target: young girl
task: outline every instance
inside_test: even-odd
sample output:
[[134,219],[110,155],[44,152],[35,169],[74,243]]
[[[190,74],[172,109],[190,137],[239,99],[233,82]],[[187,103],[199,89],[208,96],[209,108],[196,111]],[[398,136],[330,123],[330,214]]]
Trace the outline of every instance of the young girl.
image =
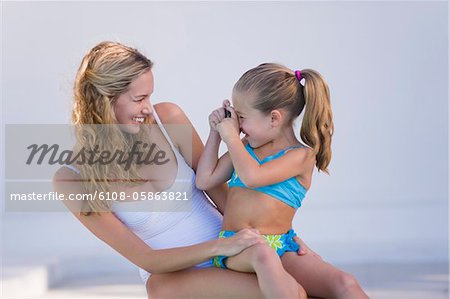
[[[293,239],[296,235],[292,228],[292,221],[296,211],[300,206],[310,186],[314,167],[321,171],[326,172],[331,159],[331,141],[333,133],[333,123],[328,86],[320,74],[313,70],[292,71],[278,64],[266,63],[247,71],[234,86],[232,97],[234,108],[226,100],[223,108],[213,111],[209,117],[211,132],[203,154],[199,162],[196,182],[199,189],[208,189],[228,181],[230,189],[226,204],[222,228],[219,237],[229,238],[242,228],[254,228],[263,234],[267,244],[283,259],[295,260],[291,258],[299,248]],[[250,247],[236,256],[230,257],[219,256],[214,258],[214,266],[244,272],[256,272],[263,294],[264,287],[257,271],[249,258]],[[334,294],[339,298],[368,298],[357,284],[340,294]],[[300,134],[304,144],[297,139],[293,129],[293,122],[305,108]],[[221,139],[226,143],[228,151],[218,160],[218,151]],[[274,271],[278,271],[284,275],[283,281],[275,282],[292,288],[289,278],[275,265]],[[240,132],[246,135],[240,140]],[[275,285],[265,286],[270,289]]]

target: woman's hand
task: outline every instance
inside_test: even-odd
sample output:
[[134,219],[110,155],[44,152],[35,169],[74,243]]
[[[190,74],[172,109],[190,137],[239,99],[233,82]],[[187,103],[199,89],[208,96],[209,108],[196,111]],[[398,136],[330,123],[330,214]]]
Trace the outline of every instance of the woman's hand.
[[244,228],[231,237],[227,238],[221,238],[217,240],[218,242],[217,255],[229,256],[233,256],[238,254],[247,248],[252,246],[256,244],[266,244],[264,239],[261,235],[258,230],[249,228]]

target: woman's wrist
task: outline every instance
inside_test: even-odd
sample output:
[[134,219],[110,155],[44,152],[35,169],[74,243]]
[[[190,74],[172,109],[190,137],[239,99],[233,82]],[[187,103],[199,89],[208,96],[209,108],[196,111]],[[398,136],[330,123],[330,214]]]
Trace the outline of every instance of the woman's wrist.
[[210,241],[211,243],[210,253],[211,257],[213,257],[217,256],[222,255],[220,250],[221,246],[220,245],[222,241],[222,239],[217,239]]

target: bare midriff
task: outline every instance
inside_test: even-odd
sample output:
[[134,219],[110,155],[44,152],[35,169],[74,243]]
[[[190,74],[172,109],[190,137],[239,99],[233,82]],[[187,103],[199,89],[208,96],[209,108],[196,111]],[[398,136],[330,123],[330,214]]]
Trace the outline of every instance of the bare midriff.
[[244,228],[253,228],[258,229],[261,234],[284,234],[291,228],[291,224],[296,211],[294,208],[269,195],[254,190],[238,187],[234,187],[229,190],[223,221],[223,230],[239,231]]

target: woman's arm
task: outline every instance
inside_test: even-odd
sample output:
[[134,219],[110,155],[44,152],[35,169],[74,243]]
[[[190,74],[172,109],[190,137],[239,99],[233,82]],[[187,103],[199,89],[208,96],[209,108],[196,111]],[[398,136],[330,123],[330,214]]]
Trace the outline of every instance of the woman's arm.
[[[262,238],[255,231],[249,230],[244,231],[236,238],[227,242],[223,242],[229,239],[218,239],[190,246],[167,249],[155,250],[150,247],[136,235],[125,226],[113,213],[105,212],[100,215],[92,214],[86,217],[80,213],[81,208],[79,203],[66,201],[65,204],[68,208],[81,223],[96,236],[110,246],[127,259],[139,267],[151,273],[162,273],[175,271],[191,267],[206,260],[218,255],[222,255],[231,256],[237,254],[246,248],[255,244],[262,242]],[[82,194],[84,191],[80,182],[81,178],[71,170],[67,168],[61,168],[56,172],[53,182],[54,190],[59,193],[64,193],[68,199],[68,194]]]

